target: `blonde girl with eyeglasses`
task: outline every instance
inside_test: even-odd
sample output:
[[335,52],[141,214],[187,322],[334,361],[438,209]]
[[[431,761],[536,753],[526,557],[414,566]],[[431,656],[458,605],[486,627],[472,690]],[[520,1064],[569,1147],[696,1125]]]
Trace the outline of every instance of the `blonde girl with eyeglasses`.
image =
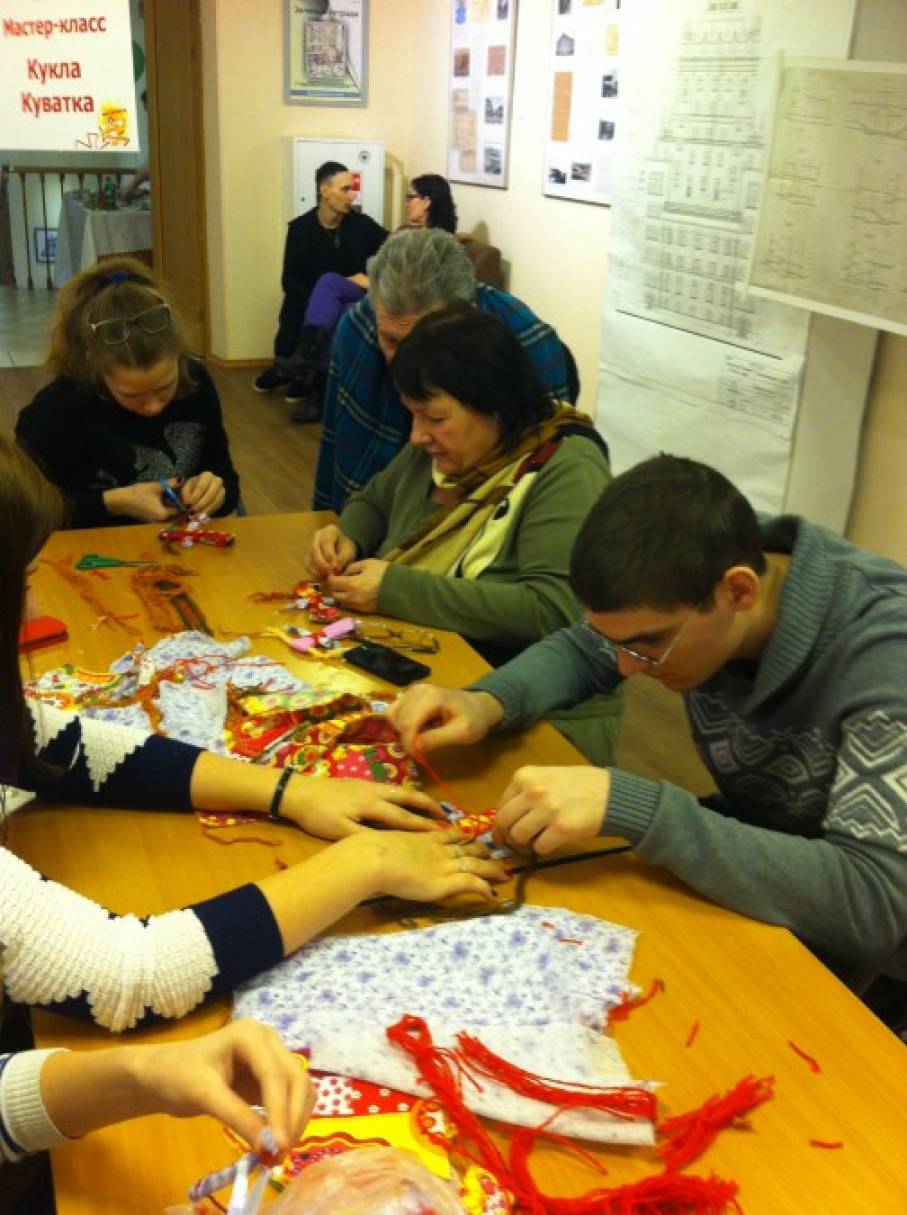
[[65,527],[91,527],[134,522],[165,522],[180,514],[164,487],[173,488],[188,514],[225,515],[235,510],[239,497],[239,479],[231,458],[217,391],[205,367],[190,356],[178,315],[163,289],[146,266],[128,257],[108,259],[83,271],[61,288],[47,365],[56,377],[21,411],[16,426],[16,438],[63,493],[66,509]]

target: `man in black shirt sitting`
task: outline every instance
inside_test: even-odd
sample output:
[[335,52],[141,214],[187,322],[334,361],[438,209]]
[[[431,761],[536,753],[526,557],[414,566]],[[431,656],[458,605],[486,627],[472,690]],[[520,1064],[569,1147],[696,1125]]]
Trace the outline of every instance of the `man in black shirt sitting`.
[[386,230],[367,215],[353,210],[355,191],[352,176],[345,166],[335,161],[327,161],[316,171],[317,206],[289,223],[286,241],[281,282],[284,294],[274,346],[274,364],[259,375],[253,383],[257,392],[268,393],[286,385],[286,400],[295,404],[309,396],[312,390],[310,370],[315,364],[316,346],[321,334],[306,324],[306,309],[314,286],[322,275],[331,272],[347,277],[364,275],[367,261],[380,247],[388,235]]

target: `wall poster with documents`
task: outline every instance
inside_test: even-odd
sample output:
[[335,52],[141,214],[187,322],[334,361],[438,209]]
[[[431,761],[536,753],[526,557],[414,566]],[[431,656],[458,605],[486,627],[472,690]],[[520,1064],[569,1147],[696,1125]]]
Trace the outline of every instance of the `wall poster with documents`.
[[449,115],[447,175],[451,181],[506,189],[508,178],[513,66],[516,32],[516,0],[452,0],[449,76]]
[[549,102],[542,189],[545,195],[607,205],[611,203],[614,184],[615,141],[620,125],[618,114],[620,83],[618,64],[621,20],[627,0],[552,0]]
[[[647,0],[646,4],[625,3],[621,25],[621,152],[611,217],[596,419],[610,446],[613,470],[619,472],[660,451],[693,457],[720,468],[762,510],[794,509],[838,530],[846,517],[872,348],[872,333],[842,321],[815,317],[810,337],[810,312],[745,290],[766,173],[779,50],[843,60],[849,48],[855,0],[825,0],[821,24],[813,19],[813,9],[776,0]],[[812,399],[824,367],[835,366],[841,383],[859,363],[860,373],[847,395],[833,384],[833,399]],[[807,469],[805,437],[816,430],[815,409],[821,420],[823,459]],[[810,359],[811,375],[803,376],[808,354],[819,349],[824,358]],[[841,369],[835,360],[844,349],[851,352]]]

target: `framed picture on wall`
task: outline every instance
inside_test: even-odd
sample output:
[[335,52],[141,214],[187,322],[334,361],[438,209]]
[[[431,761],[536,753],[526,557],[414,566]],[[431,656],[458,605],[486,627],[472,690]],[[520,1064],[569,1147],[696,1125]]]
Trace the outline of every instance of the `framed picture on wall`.
[[368,0],[285,0],[285,99],[286,103],[347,108],[366,107],[367,101]]
[[514,49],[515,45],[517,0],[451,0],[451,33],[449,67],[449,120],[447,158],[447,177],[453,181],[506,189],[508,180]]
[[35,227],[33,231],[35,263],[48,264],[55,261],[57,234],[57,228]]
[[618,67],[621,27],[621,0],[599,0],[595,3],[574,3],[570,0],[549,0],[552,10],[548,76],[549,99],[542,188],[543,194],[603,205],[611,204],[614,185],[615,161],[615,137],[620,126],[619,107],[620,80]]

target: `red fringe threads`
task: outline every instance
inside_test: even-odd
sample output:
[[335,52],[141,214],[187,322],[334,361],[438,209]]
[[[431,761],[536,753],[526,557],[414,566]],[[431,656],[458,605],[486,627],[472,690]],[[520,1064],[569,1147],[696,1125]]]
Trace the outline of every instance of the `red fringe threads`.
[[499,1081],[520,1095],[548,1103],[562,1109],[583,1107],[597,1109],[626,1120],[639,1119],[654,1120],[657,1114],[655,1093],[640,1087],[619,1087],[605,1088],[577,1083],[564,1087],[551,1078],[534,1075],[495,1054],[476,1038],[462,1032],[457,1035],[458,1048],[457,1055],[462,1067],[468,1072]]
[[[725,1215],[730,1210],[741,1211],[735,1199],[738,1189],[735,1182],[715,1177],[682,1176],[670,1171],[629,1185],[595,1190],[578,1197],[557,1197],[541,1194],[531,1175],[528,1160],[536,1139],[546,1135],[545,1127],[513,1129],[507,1161],[476,1116],[465,1105],[462,1094],[462,1076],[472,1071],[502,1079],[512,1075],[524,1095],[552,1094],[563,1108],[579,1105],[580,1085],[563,1090],[545,1078],[536,1077],[500,1059],[469,1035],[459,1035],[460,1049],[456,1051],[435,1047],[425,1020],[408,1014],[386,1030],[387,1037],[411,1057],[421,1078],[432,1090],[459,1131],[454,1150],[462,1157],[487,1169],[513,1196],[517,1208],[526,1215]],[[612,1090],[590,1088],[583,1104],[594,1105],[589,1097],[612,1100]],[[645,1090],[633,1090],[648,1099],[653,1096]],[[563,1143],[561,1136],[547,1136]],[[585,1159],[588,1155],[576,1149]]]
[[825,1141],[813,1138],[809,1140],[810,1146],[815,1148],[831,1150],[835,1150],[842,1149],[844,1145],[842,1141]]
[[712,1096],[698,1109],[664,1120],[657,1128],[666,1139],[656,1150],[663,1161],[666,1173],[679,1171],[696,1159],[708,1148],[721,1130],[730,1125],[740,1126],[743,1116],[773,1096],[774,1077],[756,1078],[748,1075],[722,1097]]
[[622,991],[619,1005],[609,1010],[606,1024],[609,1028],[614,1023],[626,1021],[632,1013],[646,1004],[656,996],[659,992],[663,992],[665,988],[664,981],[655,977],[648,992],[631,1000],[627,991]]

